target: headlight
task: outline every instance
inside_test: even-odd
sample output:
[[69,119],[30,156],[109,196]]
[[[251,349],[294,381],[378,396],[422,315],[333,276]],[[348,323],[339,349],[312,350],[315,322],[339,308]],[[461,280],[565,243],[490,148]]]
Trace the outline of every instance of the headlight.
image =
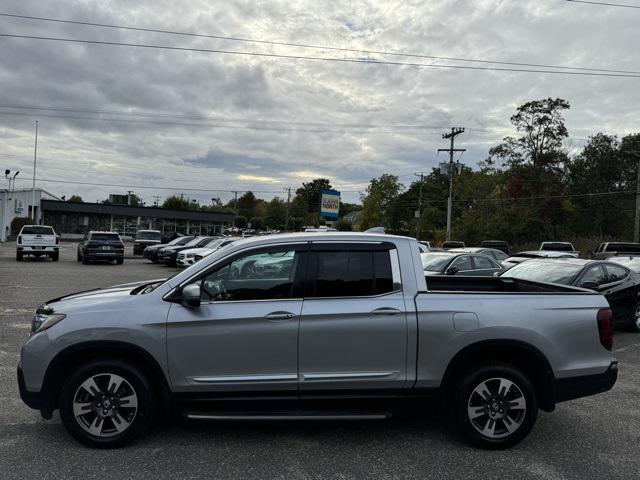
[[38,309],[32,321],[31,331],[30,334],[31,336],[50,328],[62,320],[67,316],[63,314],[48,313],[45,309]]
[[196,256],[196,254],[194,253],[188,253],[183,255],[188,258],[192,258]]

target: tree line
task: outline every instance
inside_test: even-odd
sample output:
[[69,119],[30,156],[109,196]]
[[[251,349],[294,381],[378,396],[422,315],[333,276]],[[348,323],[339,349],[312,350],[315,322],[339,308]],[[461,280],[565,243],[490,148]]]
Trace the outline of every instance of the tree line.
[[[570,154],[565,145],[568,138],[563,112],[571,108],[567,100],[547,98],[528,102],[518,108],[510,120],[519,136],[504,138],[502,142],[492,148],[476,170],[464,166],[454,180],[452,239],[460,239],[471,245],[486,239],[501,239],[517,245],[533,244],[544,240],[578,240],[589,243],[589,248],[599,241],[632,239],[633,235],[637,173],[640,160],[640,133],[621,137],[600,133],[590,136],[580,151]],[[415,236],[437,242],[445,238],[448,189],[448,177],[435,168],[420,183],[418,179],[405,188],[394,175],[386,174],[371,181],[362,197],[363,207],[359,229],[363,230],[373,226],[384,226],[388,232]],[[422,189],[422,209],[418,200]]]

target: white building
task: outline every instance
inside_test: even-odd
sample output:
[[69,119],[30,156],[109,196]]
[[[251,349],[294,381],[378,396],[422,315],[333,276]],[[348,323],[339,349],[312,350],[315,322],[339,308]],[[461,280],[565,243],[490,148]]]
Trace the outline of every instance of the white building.
[[[32,212],[33,208],[33,190],[6,190],[0,190],[0,241],[4,242],[10,234],[11,223],[15,217],[29,217],[33,218]],[[40,204],[42,199],[49,199],[60,200],[46,191],[39,189],[35,189],[35,220],[33,223],[38,224],[42,223],[42,215]]]

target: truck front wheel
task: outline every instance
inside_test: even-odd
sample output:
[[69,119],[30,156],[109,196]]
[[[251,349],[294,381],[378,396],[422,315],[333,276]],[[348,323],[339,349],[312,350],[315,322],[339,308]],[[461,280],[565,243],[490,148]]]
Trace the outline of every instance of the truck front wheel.
[[459,430],[469,440],[478,447],[489,449],[505,449],[517,444],[528,435],[536,421],[538,408],[534,387],[523,372],[506,363],[493,362],[480,365],[467,372],[454,389],[453,416]]
[[62,387],[59,401],[60,415],[65,428],[75,438],[86,445],[98,448],[117,448],[128,444],[144,433],[153,423],[157,404],[152,386],[144,373],[128,363],[115,359],[103,359],[93,361],[72,371]]

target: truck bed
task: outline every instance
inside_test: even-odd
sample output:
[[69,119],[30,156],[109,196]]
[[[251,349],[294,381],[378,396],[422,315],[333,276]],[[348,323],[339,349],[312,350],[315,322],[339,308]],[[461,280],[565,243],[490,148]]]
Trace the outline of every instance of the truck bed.
[[590,293],[584,289],[556,284],[547,284],[527,281],[518,279],[487,276],[488,277],[461,276],[445,275],[429,275],[425,277],[428,291],[435,292],[484,292],[507,293],[553,293],[557,292],[566,293]]

